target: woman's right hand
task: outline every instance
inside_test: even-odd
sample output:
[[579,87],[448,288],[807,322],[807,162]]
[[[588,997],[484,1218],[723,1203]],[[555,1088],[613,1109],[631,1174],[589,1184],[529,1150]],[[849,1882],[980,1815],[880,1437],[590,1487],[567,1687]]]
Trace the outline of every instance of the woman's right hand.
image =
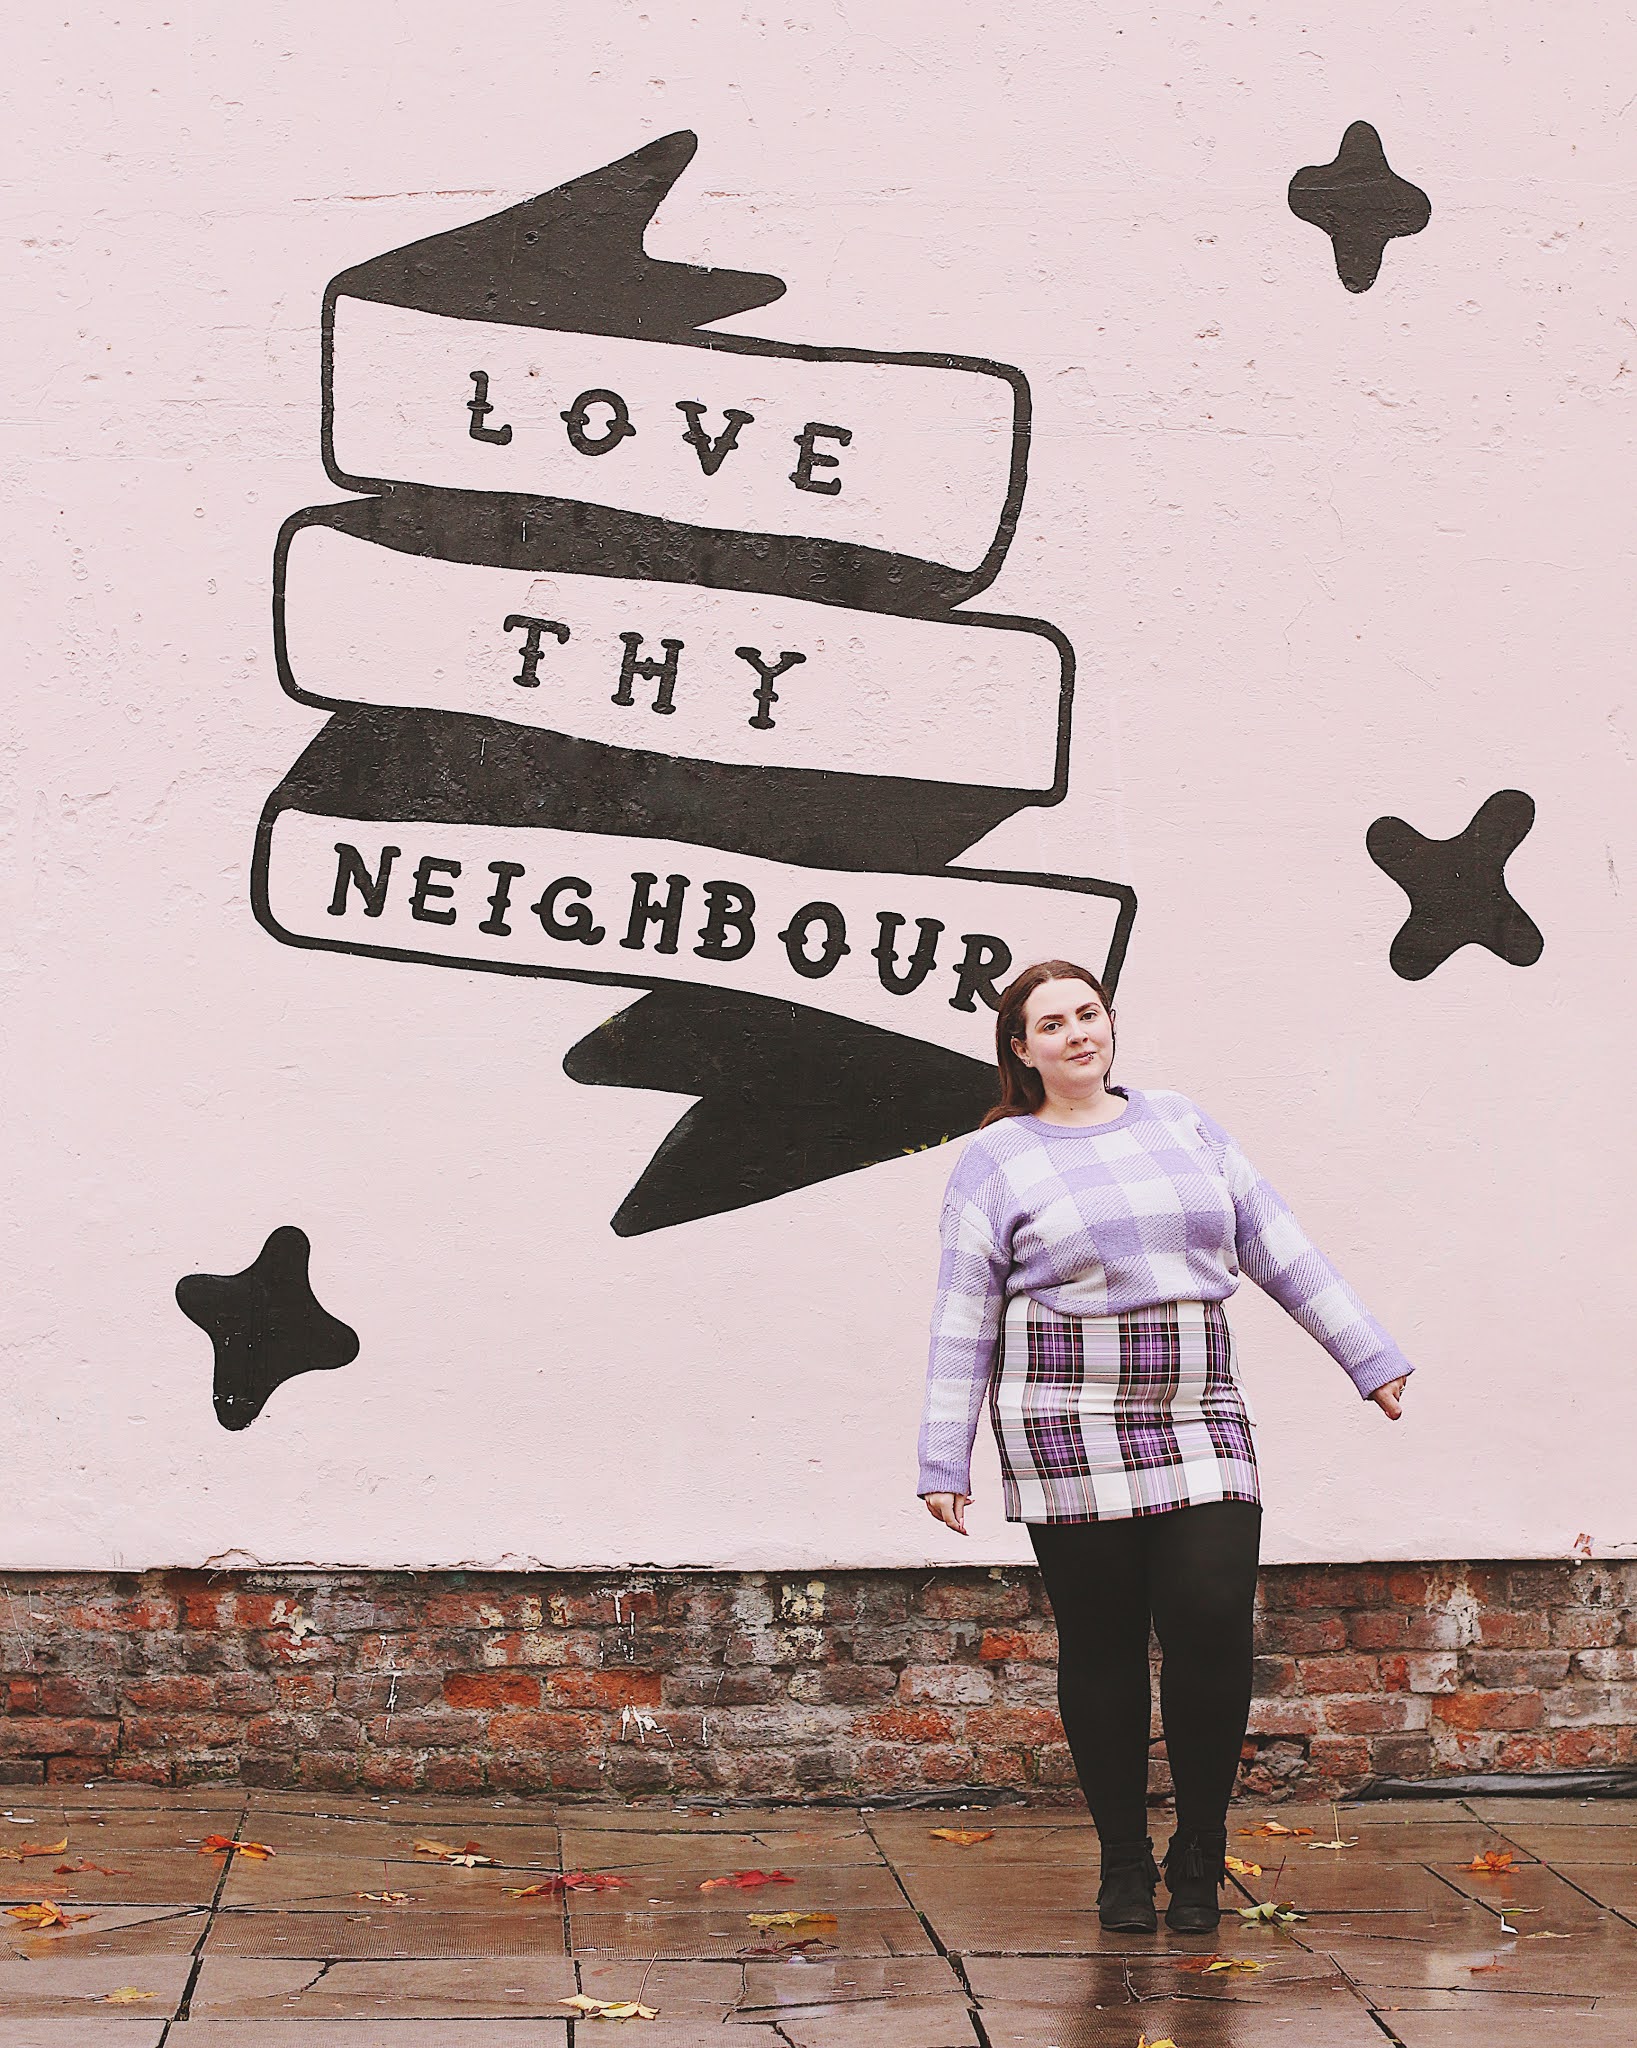
[[923,1496],[928,1512],[958,1534],[966,1536],[965,1511],[971,1499],[971,1495],[948,1492],[936,1492]]

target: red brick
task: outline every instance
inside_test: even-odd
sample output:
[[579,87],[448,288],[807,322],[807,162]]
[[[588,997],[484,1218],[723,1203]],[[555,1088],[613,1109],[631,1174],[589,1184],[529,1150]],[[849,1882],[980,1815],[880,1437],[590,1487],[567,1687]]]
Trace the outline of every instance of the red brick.
[[118,1745],[119,1726],[116,1722],[30,1716],[0,1720],[0,1756],[23,1757],[45,1757],[69,1754],[95,1756],[109,1755]]
[[539,1710],[512,1712],[495,1716],[489,1723],[487,1738],[489,1746],[496,1749],[535,1749],[579,1751],[595,1754],[602,1748],[606,1730],[602,1718],[588,1714]]
[[1432,1699],[1432,1714],[1446,1726],[1475,1732],[1524,1730],[1538,1727],[1543,1719],[1543,1703],[1539,1693],[1527,1692],[1469,1690]]
[[613,1710],[628,1706],[658,1706],[662,1697],[662,1678],[657,1671],[623,1670],[582,1671],[565,1669],[547,1674],[541,1682],[545,1699],[548,1705]]
[[1550,1738],[1549,1753],[1551,1765],[1558,1769],[1581,1770],[1611,1766],[1621,1761],[1617,1731],[1605,1728],[1557,1730]]
[[1062,1724],[1056,1714],[1044,1708],[986,1707],[970,1709],[965,1718],[964,1731],[968,1739],[976,1744],[1019,1744],[1027,1746],[1063,1740]]
[[920,1590],[915,1602],[916,1611],[927,1616],[948,1620],[1009,1621],[1022,1619],[1031,1612],[1030,1594],[1026,1585],[984,1575],[980,1577],[935,1577]]
[[1348,1632],[1352,1645],[1358,1649],[1379,1651],[1399,1648],[1406,1642],[1409,1616],[1398,1610],[1387,1608],[1366,1608],[1351,1613],[1348,1618]]
[[538,1706],[541,1695],[540,1681],[532,1675],[519,1672],[486,1672],[481,1674],[465,1673],[448,1673],[443,1682],[443,1697],[451,1707],[475,1710]]
[[15,1678],[7,1681],[7,1707],[9,1712],[19,1714],[38,1712],[41,1704],[39,1681],[29,1678]]
[[954,1733],[954,1725],[949,1714],[931,1709],[886,1708],[864,1715],[858,1724],[860,1735],[883,1741],[914,1744],[949,1740]]
[[979,1659],[985,1662],[1009,1661],[1055,1663],[1058,1655],[1058,1645],[1055,1631],[1006,1629],[1002,1630],[989,1629],[984,1631],[978,1649]]
[[1309,1694],[1354,1694],[1379,1690],[1379,1675],[1376,1659],[1360,1655],[1325,1655],[1297,1659],[1298,1678],[1303,1692]]
[[134,1598],[129,1600],[113,1599],[91,1601],[69,1606],[62,1619],[69,1628],[97,1632],[140,1632],[174,1629],[179,1621],[176,1602],[161,1598]]
[[893,1693],[897,1685],[897,1673],[884,1667],[860,1666],[844,1663],[791,1674],[787,1687],[789,1698],[799,1702],[841,1702],[864,1703],[878,1701]]
[[1546,1646],[1549,1642],[1549,1623],[1545,1613],[1490,1611],[1481,1611],[1477,1623],[1477,1641],[1487,1648],[1526,1648]]
[[1258,1646],[1264,1650],[1299,1655],[1308,1655],[1343,1651],[1347,1645],[1348,1635],[1345,1619],[1336,1615],[1275,1613],[1267,1615],[1258,1631]]
[[1405,1693],[1385,1693],[1365,1698],[1331,1698],[1322,1703],[1326,1726],[1338,1734],[1361,1735],[1393,1733],[1427,1727],[1429,1707],[1424,1699]]

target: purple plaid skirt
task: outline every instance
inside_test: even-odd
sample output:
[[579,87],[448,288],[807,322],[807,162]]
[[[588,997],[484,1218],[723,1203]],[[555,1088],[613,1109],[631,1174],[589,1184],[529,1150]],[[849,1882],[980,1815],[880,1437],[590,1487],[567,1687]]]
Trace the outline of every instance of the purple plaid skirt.
[[1238,1379],[1232,1339],[1222,1304],[1180,1300],[1106,1317],[1057,1313],[1024,1294],[1010,1299],[1003,1320],[999,1365],[990,1387],[991,1417],[999,1447],[1006,1518],[1027,1523],[1072,1523],[1145,1516],[1207,1501],[1260,1501],[1252,1416]]

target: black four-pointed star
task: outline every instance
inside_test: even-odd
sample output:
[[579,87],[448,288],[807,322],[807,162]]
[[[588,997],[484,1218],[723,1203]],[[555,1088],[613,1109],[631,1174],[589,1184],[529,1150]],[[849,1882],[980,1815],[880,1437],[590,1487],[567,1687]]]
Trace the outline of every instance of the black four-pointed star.
[[1465,944],[1482,945],[1513,966],[1531,966],[1544,950],[1541,931],[1508,891],[1503,874],[1508,859],[1531,829],[1536,814],[1533,799],[1520,790],[1504,790],[1489,797],[1463,831],[1446,840],[1428,839],[1399,817],[1378,817],[1367,830],[1366,845],[1371,859],[1404,890],[1411,903],[1411,913],[1392,941],[1389,958],[1393,970],[1408,981],[1425,978]]
[[229,1275],[192,1274],[178,1281],[175,1292],[179,1308],[211,1337],[215,1355],[214,1404],[222,1427],[240,1431],[255,1420],[273,1391],[286,1380],[310,1371],[335,1369],[350,1363],[360,1351],[358,1334],[319,1305],[309,1282],[310,1241],[302,1230],[289,1225],[273,1230],[255,1261],[240,1273]]
[[1289,206],[1296,217],[1315,225],[1331,237],[1338,274],[1348,291],[1361,294],[1375,283],[1388,239],[1420,233],[1430,220],[1430,200],[1420,188],[1395,174],[1388,165],[1378,133],[1368,121],[1351,122],[1335,158],[1328,165],[1304,167],[1292,177],[1288,191]]

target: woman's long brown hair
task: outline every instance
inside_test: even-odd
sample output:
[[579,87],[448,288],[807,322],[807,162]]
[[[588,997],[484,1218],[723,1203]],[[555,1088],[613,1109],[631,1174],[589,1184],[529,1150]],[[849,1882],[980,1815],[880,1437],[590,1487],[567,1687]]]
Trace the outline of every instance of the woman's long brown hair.
[[1025,1010],[1030,995],[1045,982],[1058,979],[1075,979],[1089,985],[1112,1016],[1110,996],[1099,979],[1085,968],[1064,960],[1049,960],[1026,967],[1003,991],[996,1020],[996,1052],[1001,1091],[1000,1101],[985,1115],[979,1128],[1009,1117],[1037,1113],[1046,1096],[1039,1074],[1020,1059],[1012,1046],[1013,1038],[1026,1038]]

